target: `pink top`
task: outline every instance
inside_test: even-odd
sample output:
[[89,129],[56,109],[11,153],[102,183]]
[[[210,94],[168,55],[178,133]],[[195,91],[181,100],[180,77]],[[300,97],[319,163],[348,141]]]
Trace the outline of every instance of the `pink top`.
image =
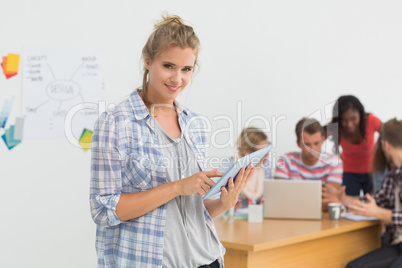
[[374,133],[379,131],[381,123],[380,119],[375,116],[371,114],[367,114],[366,130],[366,134],[364,140],[359,144],[352,144],[348,143],[345,139],[341,137],[340,144],[342,148],[341,158],[343,162],[343,168],[344,172],[357,173],[370,173],[374,150],[375,142],[374,137]]

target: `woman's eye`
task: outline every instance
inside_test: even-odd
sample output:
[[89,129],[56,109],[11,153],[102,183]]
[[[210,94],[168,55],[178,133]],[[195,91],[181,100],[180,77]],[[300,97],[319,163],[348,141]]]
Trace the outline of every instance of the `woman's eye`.
[[170,69],[173,67],[169,64],[164,64],[164,66],[163,64],[164,68]]
[[184,68],[183,71],[185,72],[189,72],[193,69],[189,68]]

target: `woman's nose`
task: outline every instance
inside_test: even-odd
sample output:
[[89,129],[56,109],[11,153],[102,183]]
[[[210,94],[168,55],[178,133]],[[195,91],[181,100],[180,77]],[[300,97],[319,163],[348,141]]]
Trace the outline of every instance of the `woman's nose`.
[[180,83],[181,77],[181,75],[179,71],[175,72],[173,72],[170,78],[171,81],[176,84],[176,85]]

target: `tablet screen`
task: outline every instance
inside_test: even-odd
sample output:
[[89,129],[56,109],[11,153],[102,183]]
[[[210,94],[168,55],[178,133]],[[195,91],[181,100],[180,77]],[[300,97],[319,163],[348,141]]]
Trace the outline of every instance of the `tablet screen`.
[[233,177],[234,179],[235,180],[241,168],[246,168],[250,162],[252,162],[254,167],[258,164],[265,155],[271,150],[272,146],[273,145],[269,145],[265,147],[243,157],[237,160],[228,170],[215,184],[203,197],[204,200],[220,192],[222,186],[223,186],[227,187],[229,178]]

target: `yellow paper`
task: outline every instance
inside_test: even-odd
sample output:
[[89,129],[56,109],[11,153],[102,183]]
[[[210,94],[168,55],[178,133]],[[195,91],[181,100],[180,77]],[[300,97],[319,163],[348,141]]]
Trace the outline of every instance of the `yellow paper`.
[[9,53],[7,58],[6,71],[7,72],[12,72],[17,73],[19,68],[19,60],[20,56],[19,54],[15,54]]
[[89,148],[90,150],[90,145],[93,133],[93,132],[86,129],[84,129],[84,130],[79,141],[79,143],[86,152]]

